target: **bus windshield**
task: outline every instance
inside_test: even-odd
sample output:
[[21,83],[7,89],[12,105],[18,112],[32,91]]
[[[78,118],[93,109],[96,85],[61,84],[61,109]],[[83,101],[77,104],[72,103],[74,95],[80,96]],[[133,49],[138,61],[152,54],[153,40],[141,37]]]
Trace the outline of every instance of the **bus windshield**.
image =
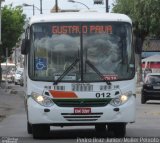
[[[130,23],[120,22],[55,22],[53,23],[36,23],[31,26],[31,46],[29,56],[29,72],[30,78],[34,80],[47,81],[56,81],[60,77],[62,82],[95,82],[107,80],[125,80],[130,79],[134,77],[134,71],[135,67],[134,60],[134,54],[132,46],[132,31]],[[77,60],[75,59],[79,59],[73,66],[71,65]]]

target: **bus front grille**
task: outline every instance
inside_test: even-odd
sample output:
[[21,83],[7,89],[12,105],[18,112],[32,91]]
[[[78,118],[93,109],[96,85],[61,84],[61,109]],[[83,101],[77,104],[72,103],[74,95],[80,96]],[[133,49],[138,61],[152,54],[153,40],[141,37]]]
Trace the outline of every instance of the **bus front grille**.
[[62,107],[103,107],[107,105],[108,105],[111,100],[112,99],[56,99],[58,100],[54,99],[53,101],[57,106]]
[[104,113],[97,113],[83,114],[68,113],[61,113],[61,114],[67,121],[71,121],[75,122],[78,121],[76,122],[81,121],[85,121],[83,122],[88,121],[95,121],[99,119],[103,114]]

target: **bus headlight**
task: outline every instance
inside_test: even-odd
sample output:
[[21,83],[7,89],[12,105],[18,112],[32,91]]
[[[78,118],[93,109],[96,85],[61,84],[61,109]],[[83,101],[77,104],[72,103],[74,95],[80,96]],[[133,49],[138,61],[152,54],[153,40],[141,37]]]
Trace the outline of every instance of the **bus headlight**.
[[34,100],[39,104],[46,107],[50,107],[54,105],[53,101],[51,100],[52,99],[46,96],[43,96],[37,93],[33,92],[31,94],[32,99]]
[[121,95],[117,97],[112,99],[110,103],[112,105],[116,107],[121,105],[127,102],[132,95],[132,92],[128,92],[126,93]]

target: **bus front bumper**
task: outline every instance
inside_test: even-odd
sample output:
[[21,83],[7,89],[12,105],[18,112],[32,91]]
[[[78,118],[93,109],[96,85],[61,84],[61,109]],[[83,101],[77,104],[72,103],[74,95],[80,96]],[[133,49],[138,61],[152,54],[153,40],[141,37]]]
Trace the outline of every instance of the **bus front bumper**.
[[[76,125],[87,124],[85,125],[94,124],[92,125],[99,123],[117,123],[121,122],[126,123],[135,122],[135,98],[133,95],[126,103],[118,107],[115,107],[109,104],[103,107],[89,107],[91,110],[91,112],[86,114],[87,113],[81,114],[75,114],[74,112],[75,108],[73,107],[59,107],[56,105],[54,105],[50,107],[46,107],[42,106],[36,102],[31,98],[28,98],[27,105],[28,119],[29,123],[34,124],[41,124],[60,125]],[[82,107],[77,107],[80,108]]]

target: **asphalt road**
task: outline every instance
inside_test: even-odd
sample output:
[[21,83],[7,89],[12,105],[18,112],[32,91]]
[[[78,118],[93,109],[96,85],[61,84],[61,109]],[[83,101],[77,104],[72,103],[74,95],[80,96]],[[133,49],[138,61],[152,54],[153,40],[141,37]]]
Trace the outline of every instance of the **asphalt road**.
[[[17,95],[22,97],[18,98],[20,99],[17,104],[20,104],[19,107],[15,113],[10,115],[2,121],[0,123],[0,133],[1,141],[3,142],[8,141],[16,143],[26,142],[26,143],[30,142],[37,143],[41,142],[50,143],[50,142],[54,143],[66,143],[97,142],[120,142],[117,140],[111,140],[112,135],[108,132],[96,132],[93,127],[88,126],[82,127],[65,127],[63,128],[59,127],[55,127],[51,128],[50,136],[48,139],[44,140],[34,140],[31,134],[30,136],[27,132],[26,125],[26,116],[23,103],[23,99],[21,93]],[[136,122],[132,124],[128,124],[127,126],[127,130],[126,137],[129,139],[128,142],[140,142],[140,138],[142,142],[152,142],[153,140],[156,142],[160,142],[159,136],[160,139],[160,106],[160,101],[148,101],[147,104],[142,105],[140,102],[140,94],[137,94],[137,108],[136,106],[137,111]],[[19,91],[23,91],[23,90],[20,86],[16,86],[15,89]],[[152,138],[147,138],[147,137],[151,137]]]

